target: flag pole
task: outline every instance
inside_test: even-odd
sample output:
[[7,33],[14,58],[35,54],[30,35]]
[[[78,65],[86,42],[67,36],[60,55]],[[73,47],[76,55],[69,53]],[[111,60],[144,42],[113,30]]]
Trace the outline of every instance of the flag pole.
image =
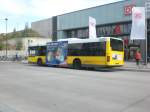
[[147,2],[145,2],[145,64],[147,67]]

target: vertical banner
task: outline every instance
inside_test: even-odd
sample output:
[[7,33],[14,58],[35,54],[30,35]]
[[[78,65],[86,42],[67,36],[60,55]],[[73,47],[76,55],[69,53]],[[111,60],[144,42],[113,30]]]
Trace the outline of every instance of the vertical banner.
[[131,40],[145,39],[146,38],[145,35],[145,8],[143,7],[133,7],[132,10],[132,23],[131,36],[130,35]]
[[97,37],[96,34],[96,19],[92,17],[89,17],[89,38],[96,38]]

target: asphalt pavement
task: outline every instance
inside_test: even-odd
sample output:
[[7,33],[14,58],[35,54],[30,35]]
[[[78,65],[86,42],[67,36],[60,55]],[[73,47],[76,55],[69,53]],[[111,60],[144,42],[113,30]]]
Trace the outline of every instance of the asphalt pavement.
[[125,64],[124,69],[119,69],[103,70],[104,69],[96,70],[77,70],[65,68],[45,67],[46,66],[41,67],[34,65],[27,64],[23,64],[18,62],[0,62],[0,112],[149,112],[150,108],[150,75],[149,71],[140,71],[136,70],[136,65],[133,70],[125,69],[132,65],[133,63],[129,63],[128,62],[128,67]]

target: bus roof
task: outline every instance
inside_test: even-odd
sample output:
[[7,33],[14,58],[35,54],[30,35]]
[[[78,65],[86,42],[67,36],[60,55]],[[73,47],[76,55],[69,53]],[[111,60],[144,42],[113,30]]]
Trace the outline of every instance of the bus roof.
[[85,39],[73,38],[60,39],[57,41],[68,41],[69,44],[74,43],[83,43],[96,42],[102,42],[106,41],[111,38],[119,40],[123,40],[119,38],[109,37],[99,37],[97,38],[89,38]]

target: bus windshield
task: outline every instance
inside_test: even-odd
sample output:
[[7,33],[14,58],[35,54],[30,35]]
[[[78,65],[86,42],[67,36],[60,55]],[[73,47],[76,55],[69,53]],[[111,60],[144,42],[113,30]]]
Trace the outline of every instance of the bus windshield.
[[123,41],[121,40],[110,38],[110,45],[112,49],[112,51],[123,51]]

